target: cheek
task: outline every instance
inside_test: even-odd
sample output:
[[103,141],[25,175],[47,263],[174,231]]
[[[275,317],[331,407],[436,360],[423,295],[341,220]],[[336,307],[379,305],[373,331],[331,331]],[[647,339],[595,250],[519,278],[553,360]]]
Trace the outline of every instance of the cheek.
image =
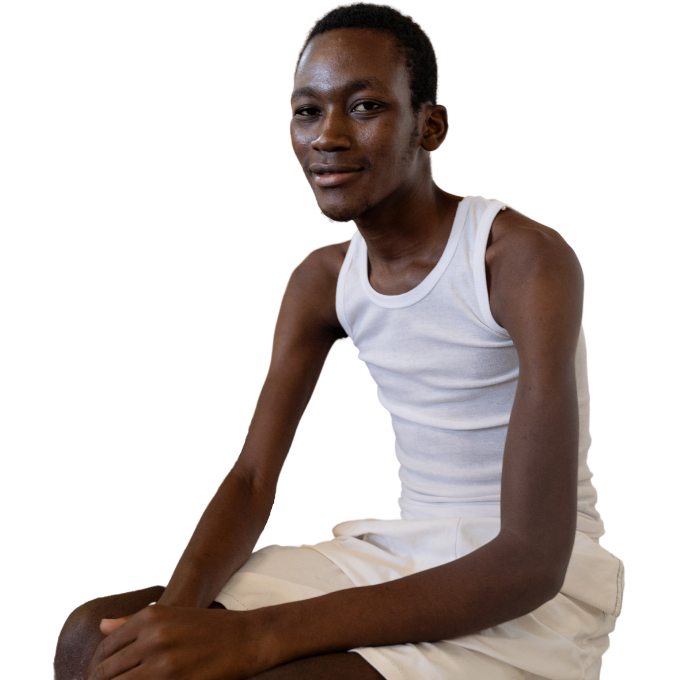
[[299,162],[302,163],[307,152],[308,142],[307,138],[301,132],[292,122],[290,128],[291,143],[295,154]]
[[295,156],[295,160],[297,161],[299,166],[302,167],[302,159],[301,150],[299,144],[296,144],[294,139],[291,137],[290,143],[290,147],[293,151],[293,155]]
[[396,175],[401,174],[401,168],[404,164],[404,159],[411,146],[410,132],[400,121],[393,124],[382,124],[374,128],[368,127],[358,132],[357,140],[362,147],[371,150],[370,156],[372,160],[373,169],[383,175]]

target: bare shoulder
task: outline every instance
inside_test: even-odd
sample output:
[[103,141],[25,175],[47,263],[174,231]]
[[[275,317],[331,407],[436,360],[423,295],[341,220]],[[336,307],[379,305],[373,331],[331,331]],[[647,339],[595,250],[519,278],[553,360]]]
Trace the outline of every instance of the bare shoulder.
[[583,294],[583,276],[580,264],[574,251],[558,232],[512,209],[508,209],[498,214],[492,226],[486,253],[486,270],[492,314],[500,324],[511,332],[512,320],[519,312],[524,326],[531,317],[544,318],[547,305],[566,314],[572,311],[574,318],[579,320]]
[[286,296],[293,307],[301,311],[310,322],[321,325],[330,331],[332,335],[342,337],[346,335],[338,319],[335,304],[337,281],[350,241],[325,246],[310,253],[292,273]]
[[506,209],[500,211],[494,220],[491,229],[488,246],[502,242],[505,246],[522,239],[531,239],[548,242],[553,241],[567,243],[566,239],[555,229],[526,215],[508,204]]
[[509,208],[498,213],[492,226],[486,254],[487,267],[501,267],[509,269],[515,269],[526,276],[538,272],[546,267],[558,267],[580,272],[580,265],[574,251],[560,234],[555,230],[532,219],[513,209]]
[[336,267],[338,272],[344,260],[350,245],[351,240],[346,241],[335,244],[328,245],[314,251],[322,259]]

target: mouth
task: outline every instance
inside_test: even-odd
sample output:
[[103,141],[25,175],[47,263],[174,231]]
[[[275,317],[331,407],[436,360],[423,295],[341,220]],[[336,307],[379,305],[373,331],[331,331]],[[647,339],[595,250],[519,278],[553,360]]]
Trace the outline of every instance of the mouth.
[[345,183],[361,172],[362,171],[342,171],[344,172],[330,173],[314,173],[314,180],[317,186],[324,187],[333,187]]

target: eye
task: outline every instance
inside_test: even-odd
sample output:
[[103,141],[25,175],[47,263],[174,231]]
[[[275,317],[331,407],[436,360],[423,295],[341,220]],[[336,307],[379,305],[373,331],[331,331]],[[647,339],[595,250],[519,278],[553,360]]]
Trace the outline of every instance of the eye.
[[362,113],[367,112],[371,112],[375,111],[381,107],[381,105],[375,102],[367,101],[359,102],[353,109],[353,111]]
[[[374,102],[360,102],[351,110],[356,111],[360,106],[364,106],[364,110],[359,110],[358,113],[370,113],[381,107],[381,105]],[[320,111],[312,106],[305,106],[296,111],[295,115],[307,118],[314,116]]]

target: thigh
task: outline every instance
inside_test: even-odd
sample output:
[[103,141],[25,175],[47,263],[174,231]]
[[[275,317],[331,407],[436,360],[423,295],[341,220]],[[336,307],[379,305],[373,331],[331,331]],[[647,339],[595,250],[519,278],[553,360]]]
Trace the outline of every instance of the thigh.
[[305,585],[327,592],[353,587],[353,583],[349,579],[339,568],[324,555],[313,549],[303,546],[285,546],[271,545],[254,552],[239,571],[262,574],[298,584]]
[[252,680],[385,680],[383,676],[358,654],[349,652],[345,652],[306,658],[275,668],[253,677]]
[[75,612],[85,612],[90,618],[95,617],[98,621],[104,618],[117,618],[135,613],[152,603],[156,602],[164,592],[165,588],[161,586],[154,586],[144,589],[97,598],[86,603],[77,608]]
[[[106,595],[89,600],[78,607],[87,617],[97,621],[97,627],[102,619],[118,619],[141,611],[147,607],[158,602],[165,591],[165,586],[150,586],[142,588],[112,595]],[[224,605],[214,601],[208,609],[225,609]]]

